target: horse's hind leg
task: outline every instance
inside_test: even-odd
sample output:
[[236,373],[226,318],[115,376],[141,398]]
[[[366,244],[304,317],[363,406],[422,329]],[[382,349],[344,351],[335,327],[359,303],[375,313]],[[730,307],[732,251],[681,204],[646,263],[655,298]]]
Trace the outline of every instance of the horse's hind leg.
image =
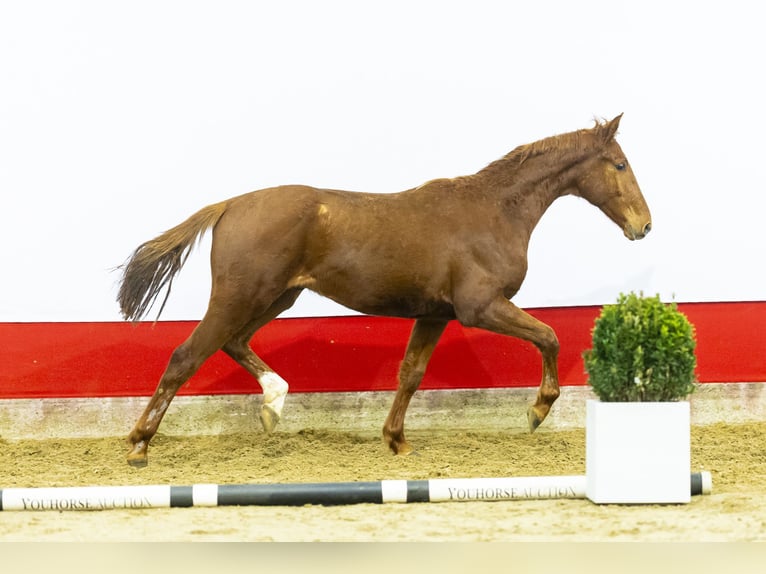
[[408,406],[425,373],[427,365],[442,333],[447,325],[447,321],[432,319],[417,319],[413,328],[404,358],[399,371],[399,381],[397,391],[390,411],[383,428],[384,441],[395,454],[409,454],[413,449],[404,436],[404,420]]
[[141,468],[147,464],[147,451],[150,440],[156,433],[162,419],[179,388],[198,370],[200,366],[232,336],[232,332],[241,328],[234,316],[216,313],[211,306],[204,318],[197,326],[188,339],[175,349],[152,397],[128,437],[131,448],[127,458],[130,465]]
[[247,326],[237,333],[223,346],[223,350],[254,377],[257,379],[262,388],[264,396],[260,417],[264,430],[268,433],[273,431],[280,419],[286,396],[289,388],[288,384],[255,353],[248,344],[257,330],[294,304],[302,289],[291,289],[282,294],[265,312],[251,321]]

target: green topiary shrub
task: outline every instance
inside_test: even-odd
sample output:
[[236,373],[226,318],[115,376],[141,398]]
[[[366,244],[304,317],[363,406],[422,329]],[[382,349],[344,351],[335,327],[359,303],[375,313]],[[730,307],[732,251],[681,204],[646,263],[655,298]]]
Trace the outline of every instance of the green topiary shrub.
[[589,377],[589,383],[600,400],[607,402],[647,401],[676,401],[684,398],[693,392],[695,386],[696,346],[694,328],[683,313],[679,312],[675,303],[663,304],[658,296],[647,297],[632,293],[620,295],[616,304],[604,306],[600,315],[596,320],[592,333],[593,348],[583,352],[585,369]]

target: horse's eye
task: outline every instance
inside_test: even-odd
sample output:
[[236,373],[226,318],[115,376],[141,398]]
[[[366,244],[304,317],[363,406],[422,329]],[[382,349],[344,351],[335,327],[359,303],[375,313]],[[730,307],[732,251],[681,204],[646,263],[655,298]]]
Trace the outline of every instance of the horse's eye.
[[626,168],[626,163],[622,162],[615,164],[615,168],[619,171],[624,171]]

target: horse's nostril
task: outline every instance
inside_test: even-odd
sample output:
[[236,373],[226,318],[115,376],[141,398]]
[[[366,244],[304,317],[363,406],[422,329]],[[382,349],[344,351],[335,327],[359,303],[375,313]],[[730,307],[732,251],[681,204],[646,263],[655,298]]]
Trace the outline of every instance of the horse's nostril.
[[650,222],[646,224],[643,229],[643,234],[644,236],[648,234],[651,230],[652,226]]

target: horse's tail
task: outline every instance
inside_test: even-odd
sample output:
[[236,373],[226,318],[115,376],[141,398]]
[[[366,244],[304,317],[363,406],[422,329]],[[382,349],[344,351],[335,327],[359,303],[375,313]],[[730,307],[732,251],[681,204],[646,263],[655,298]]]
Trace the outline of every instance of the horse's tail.
[[140,245],[120,268],[123,272],[117,298],[124,319],[136,321],[143,317],[153,305],[161,290],[167,285],[167,291],[157,316],[158,319],[170,294],[173,279],[183,266],[196,241],[200,239],[204,232],[215,225],[226,210],[228,202],[224,201],[203,208],[182,223],[155,238]]

